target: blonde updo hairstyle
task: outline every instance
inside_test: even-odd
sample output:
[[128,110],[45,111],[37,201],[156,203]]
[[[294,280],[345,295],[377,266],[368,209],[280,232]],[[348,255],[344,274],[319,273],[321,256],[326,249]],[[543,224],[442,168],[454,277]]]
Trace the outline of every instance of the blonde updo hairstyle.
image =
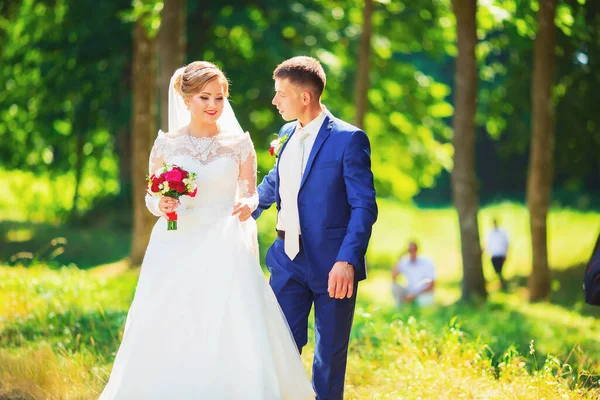
[[209,62],[203,61],[194,61],[186,66],[183,72],[177,76],[174,85],[175,89],[182,97],[185,101],[201,91],[208,83],[215,79],[219,80],[223,87],[223,93],[225,97],[228,97],[229,91],[229,83],[223,72],[215,65]]

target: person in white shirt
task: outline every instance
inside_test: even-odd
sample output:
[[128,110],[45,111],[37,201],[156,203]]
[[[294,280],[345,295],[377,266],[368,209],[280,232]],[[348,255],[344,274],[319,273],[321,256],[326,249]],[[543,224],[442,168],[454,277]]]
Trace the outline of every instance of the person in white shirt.
[[[414,242],[410,242],[408,248],[408,255],[403,256],[399,261],[392,269],[392,292],[397,305],[401,307],[406,304],[414,303],[420,306],[428,306],[434,304],[434,295],[435,267],[432,261],[425,257],[417,255],[418,251],[418,245]],[[406,279],[406,286],[402,286],[396,282],[398,275],[403,275]]]
[[494,269],[500,280],[501,286],[504,290],[506,287],[506,283],[502,275],[502,271],[507,255],[509,247],[509,240],[508,235],[504,229],[498,226],[498,222],[495,218],[493,221],[494,229],[488,232],[486,239],[486,250],[491,259]]

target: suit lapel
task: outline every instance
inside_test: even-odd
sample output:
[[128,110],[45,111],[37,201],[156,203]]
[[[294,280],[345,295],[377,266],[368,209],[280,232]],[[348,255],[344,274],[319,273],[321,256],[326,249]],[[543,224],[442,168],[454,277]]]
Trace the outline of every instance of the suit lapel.
[[309,174],[314,162],[316,156],[321,148],[323,144],[329,136],[331,132],[333,126],[334,120],[332,115],[327,111],[327,115],[318,133],[310,153],[305,170],[302,177],[299,190],[301,189],[306,179]]
[[[289,135],[287,139],[280,150],[280,151],[277,158],[277,165],[279,168],[279,162],[285,149],[286,148],[288,143],[294,134],[296,130],[296,124],[294,124],[292,130],[288,133],[287,134]],[[282,135],[285,136],[285,135],[286,134]]]

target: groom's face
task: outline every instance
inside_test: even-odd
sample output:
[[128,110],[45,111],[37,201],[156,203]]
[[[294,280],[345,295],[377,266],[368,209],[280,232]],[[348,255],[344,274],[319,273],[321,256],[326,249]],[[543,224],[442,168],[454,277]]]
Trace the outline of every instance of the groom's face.
[[271,103],[276,106],[280,114],[285,121],[291,121],[297,119],[305,107],[306,105],[303,96],[304,89],[292,83],[287,79],[275,79],[275,89],[276,93]]

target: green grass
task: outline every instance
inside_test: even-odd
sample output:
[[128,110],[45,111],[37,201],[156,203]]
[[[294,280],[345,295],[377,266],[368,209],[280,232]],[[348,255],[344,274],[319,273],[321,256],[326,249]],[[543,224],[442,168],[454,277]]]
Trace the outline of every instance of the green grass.
[[[506,269],[510,284],[509,293],[502,293],[489,261],[484,258],[484,270],[491,295],[485,305],[465,305],[456,303],[460,296],[461,265],[457,217],[453,209],[419,209],[380,199],[380,218],[375,226],[368,254],[370,278],[361,284],[350,350],[346,392],[348,399],[470,398],[485,399],[598,398],[600,367],[600,309],[585,305],[581,293],[582,264],[589,256],[600,228],[598,214],[555,209],[550,212],[548,233],[553,282],[552,302],[533,304],[527,303],[526,278],[530,270],[530,247],[527,210],[519,204],[505,203],[484,208],[479,215],[482,238],[496,216],[510,233],[512,245]],[[81,221],[76,225],[58,225],[49,198],[43,198],[36,212],[23,210],[33,200],[25,196],[22,202],[4,199],[0,207],[0,398],[67,399],[95,399],[108,376],[137,280],[138,270],[127,270],[125,258],[129,252],[130,232],[127,223],[114,224],[120,218],[95,218]],[[389,269],[414,237],[420,242],[422,253],[432,258],[437,265],[436,308],[423,310],[411,308],[396,311],[391,300]],[[270,209],[259,221],[262,257],[274,238],[275,213]],[[312,357],[312,340],[303,356],[308,370]]]
[[[455,211],[450,208],[417,210],[409,206],[399,206],[396,202],[388,200],[379,200],[380,216],[375,226],[368,254],[368,259],[378,267],[390,266],[407,247],[407,242],[411,239],[416,239],[420,243],[421,253],[429,256],[436,262],[438,277],[444,281],[459,281],[462,276],[458,219]],[[567,269],[588,259],[600,231],[600,219],[598,214],[593,212],[584,213],[565,209],[551,210],[548,221],[548,235],[549,263],[554,271]],[[531,243],[529,237],[529,220],[527,209],[521,205],[513,203],[503,203],[483,208],[479,214],[479,224],[482,247],[486,232],[492,227],[492,220],[497,217],[501,224],[508,232],[511,240],[509,257],[505,266],[505,272],[508,277],[520,277],[529,275],[531,260]],[[489,281],[495,278],[491,262],[484,255],[484,270]]]
[[[444,398],[513,398],[536,399],[544,398],[595,399],[600,393],[597,388],[599,375],[597,336],[600,324],[595,318],[581,316],[555,305],[545,304],[530,305],[519,300],[517,295],[493,294],[489,303],[483,306],[452,305],[423,310],[411,309],[395,310],[385,292],[388,282],[384,273],[375,273],[371,280],[361,285],[349,356],[347,399],[440,398],[440,393],[448,394]],[[90,399],[96,397],[106,381],[137,280],[137,270],[125,270],[119,264],[87,271],[67,267],[52,271],[44,266],[0,268],[0,313],[3,317],[0,327],[0,396],[10,393],[17,398],[55,399]],[[311,361],[313,344],[311,340],[303,357],[307,367]],[[529,354],[530,340],[534,340],[534,354]],[[547,351],[556,356],[547,357]]]

